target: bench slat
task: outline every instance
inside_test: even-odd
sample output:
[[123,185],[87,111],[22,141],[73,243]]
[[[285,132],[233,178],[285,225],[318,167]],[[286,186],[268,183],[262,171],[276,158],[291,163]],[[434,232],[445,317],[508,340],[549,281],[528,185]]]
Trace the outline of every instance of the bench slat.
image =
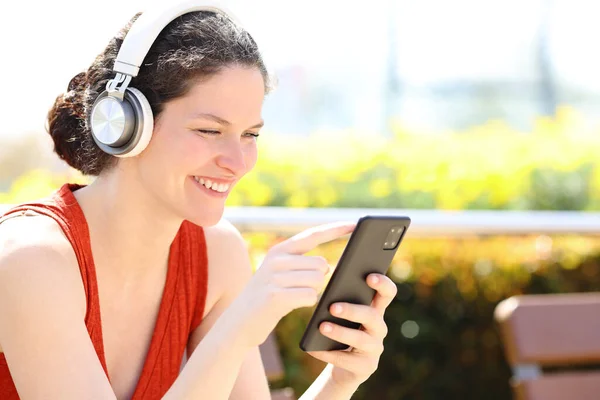
[[505,300],[497,306],[495,315],[500,327],[508,362],[513,365],[524,364],[555,365],[595,363],[600,362],[600,293],[573,293],[569,294],[535,295],[516,296]]
[[563,400],[567,399],[588,400],[596,400],[600,398],[600,372],[580,372],[576,373],[568,372],[557,374],[547,374],[537,379],[513,384],[517,400]]

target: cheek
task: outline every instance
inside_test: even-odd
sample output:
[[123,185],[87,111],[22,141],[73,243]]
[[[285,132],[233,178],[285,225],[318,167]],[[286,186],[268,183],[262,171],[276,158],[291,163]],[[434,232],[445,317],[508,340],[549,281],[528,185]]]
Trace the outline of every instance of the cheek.
[[159,129],[155,129],[152,138],[148,147],[144,154],[147,156],[152,158],[155,163],[158,159],[159,161],[172,163],[174,158],[185,148],[183,137],[177,130],[165,123],[162,123]]
[[244,149],[244,160],[248,170],[249,171],[254,168],[255,165],[257,161],[258,156],[258,152],[256,142],[253,143],[247,146],[248,147]]
[[197,138],[193,137],[181,142],[176,154],[172,155],[177,159],[179,159],[181,163],[188,164],[193,163],[196,165],[203,160],[209,157],[211,151],[210,144]]
[[186,132],[184,132],[176,138],[169,140],[165,147],[168,148],[168,156],[172,164],[180,166],[184,170],[194,169],[195,168],[204,161],[210,158],[213,151],[210,141],[206,141],[193,134]]

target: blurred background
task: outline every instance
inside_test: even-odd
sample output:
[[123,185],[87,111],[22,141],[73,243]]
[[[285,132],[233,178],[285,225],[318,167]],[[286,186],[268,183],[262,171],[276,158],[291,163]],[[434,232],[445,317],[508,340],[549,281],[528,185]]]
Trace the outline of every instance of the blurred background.
[[[492,314],[498,301],[516,294],[600,291],[600,226],[593,224],[600,208],[600,117],[600,52],[595,51],[600,25],[596,22],[600,5],[586,0],[477,1],[473,0],[372,0],[366,5],[338,0],[307,0],[292,2],[225,0],[256,39],[279,85],[266,100],[263,114],[266,125],[259,141],[260,156],[256,169],[241,182],[228,200],[228,214],[247,238],[255,266],[272,243],[311,223],[326,222],[345,210],[355,216],[383,209],[412,216],[414,232],[408,234],[389,271],[400,291],[385,317],[390,329],[378,372],[357,392],[355,399],[510,399],[510,376]],[[51,141],[44,128],[46,112],[74,75],[84,70],[132,15],[158,0],[52,1],[36,1],[0,5],[1,74],[0,177],[0,204],[13,204],[48,195],[66,181],[89,182],[53,155]],[[276,330],[287,374],[273,385],[290,386],[300,395],[324,366],[301,352],[297,346],[312,310],[306,309],[287,315]],[[287,216],[302,208],[306,217],[283,224],[266,217],[273,207]],[[335,242],[317,250],[335,265],[346,242]]]

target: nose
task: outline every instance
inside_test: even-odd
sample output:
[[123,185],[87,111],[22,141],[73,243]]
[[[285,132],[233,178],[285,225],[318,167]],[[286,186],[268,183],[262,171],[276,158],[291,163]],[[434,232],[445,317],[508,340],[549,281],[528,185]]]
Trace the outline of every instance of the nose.
[[229,172],[235,176],[242,176],[246,171],[247,166],[242,143],[238,140],[227,140],[223,145],[216,159],[216,162],[219,167],[229,171]]

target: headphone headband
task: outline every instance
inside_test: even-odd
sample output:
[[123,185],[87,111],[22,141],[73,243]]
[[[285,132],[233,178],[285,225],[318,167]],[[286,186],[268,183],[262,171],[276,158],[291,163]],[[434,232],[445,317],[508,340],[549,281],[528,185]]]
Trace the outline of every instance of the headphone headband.
[[146,11],[135,21],[126,35],[119,51],[113,67],[113,71],[134,77],[137,76],[140,67],[146,55],[163,28],[176,18],[184,14],[197,11],[209,11],[222,14],[229,18],[235,23],[239,25],[239,20],[233,15],[231,11],[214,1],[206,0],[187,0],[174,4],[169,0],[161,2],[165,5],[162,7],[153,7]]
[[184,14],[197,11],[209,11],[223,15],[235,24],[240,25],[232,13],[215,2],[219,0],[184,0],[172,5],[172,0],[163,0],[159,7],[152,7],[143,13],[131,26],[123,41],[113,67],[116,76],[107,82],[105,91],[97,97],[90,113],[90,123],[93,139],[104,152],[119,157],[132,157],[141,153],[151,140],[154,120],[151,105],[141,91],[132,87],[128,87],[133,77],[137,76],[140,66],[160,32],[174,19]]

